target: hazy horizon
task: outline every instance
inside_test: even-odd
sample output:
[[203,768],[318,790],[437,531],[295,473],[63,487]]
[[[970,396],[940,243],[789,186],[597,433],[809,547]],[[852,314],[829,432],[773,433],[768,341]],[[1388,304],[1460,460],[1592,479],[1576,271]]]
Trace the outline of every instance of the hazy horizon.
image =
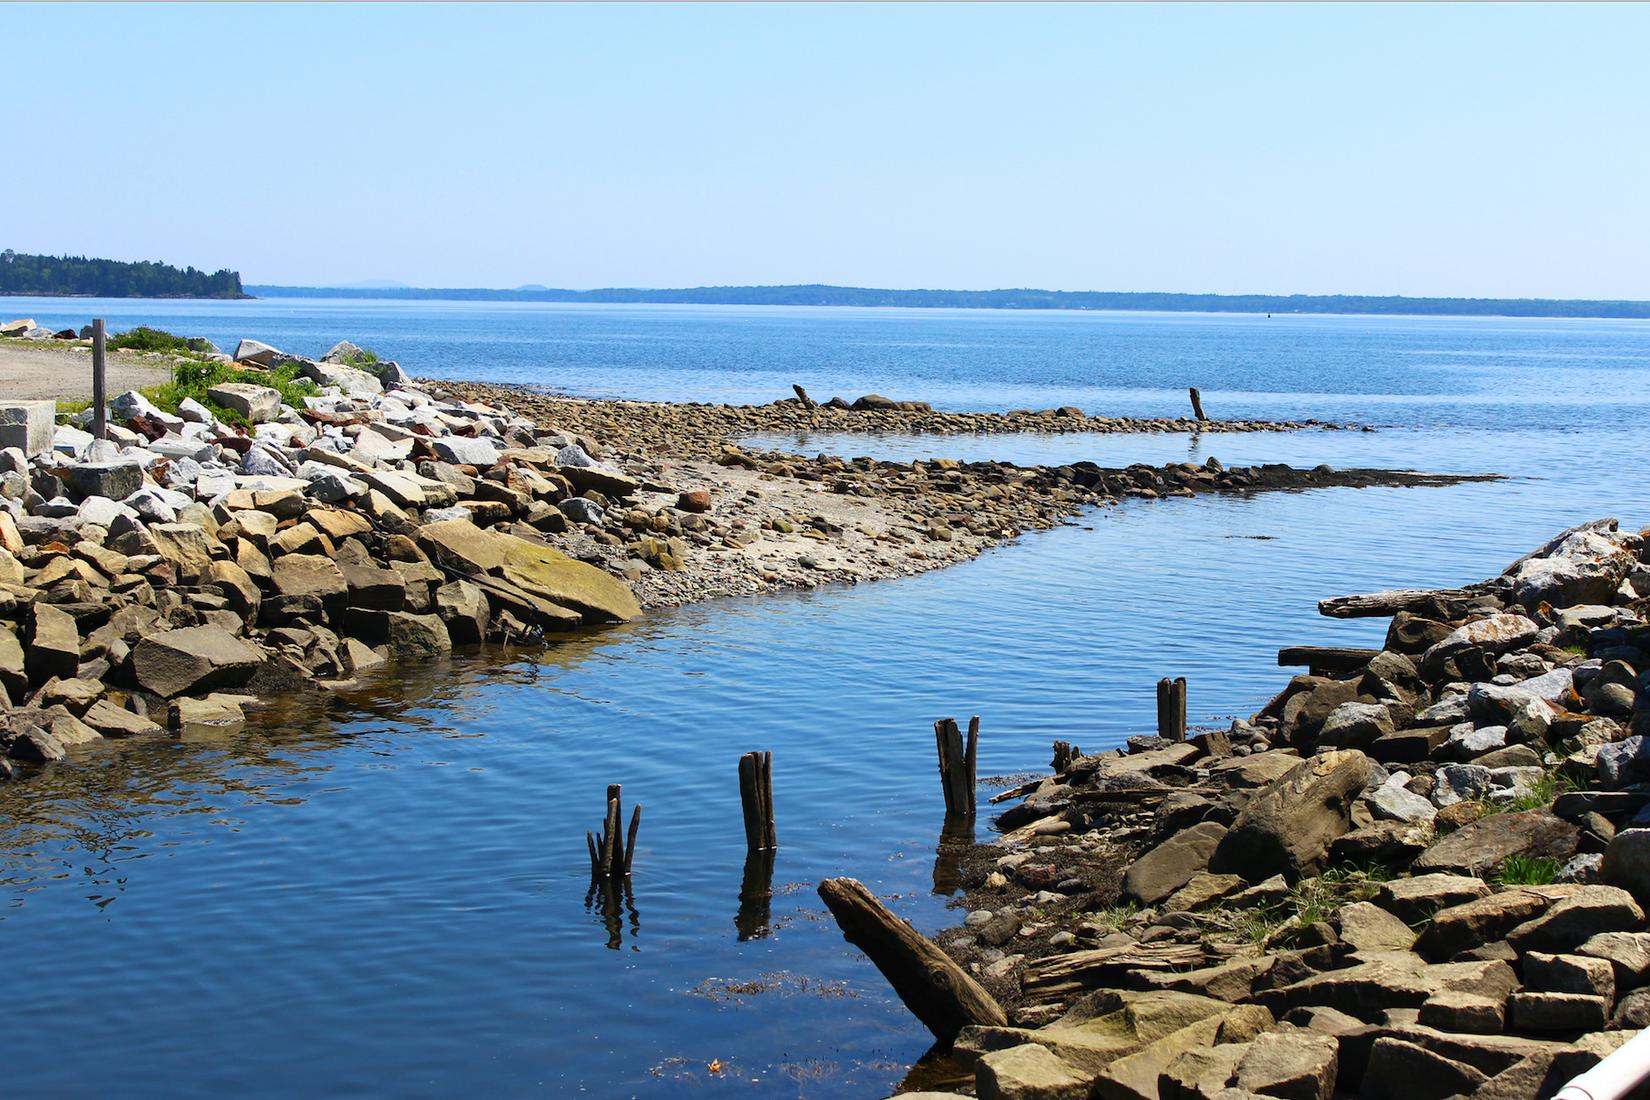
[[0,206],[12,213],[1,248],[238,269],[252,285],[633,288],[812,284],[891,289],[1007,289],[1650,300],[1650,226],[1640,192],[1650,161],[1639,132],[1644,94],[1636,54],[1650,22],[1644,8],[1474,7],[219,7],[10,7],[14,41],[76,43],[72,64],[59,49],[14,50],[0,79],[7,101],[31,107],[20,135],[42,142],[0,179]]

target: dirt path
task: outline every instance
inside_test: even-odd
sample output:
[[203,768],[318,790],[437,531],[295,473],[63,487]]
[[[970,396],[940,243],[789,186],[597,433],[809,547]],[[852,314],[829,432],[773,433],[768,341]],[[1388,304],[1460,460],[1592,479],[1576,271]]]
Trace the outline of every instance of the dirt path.
[[[9,346],[7,341],[0,340],[0,400],[88,400],[91,396],[91,356],[89,347],[44,348],[31,345]],[[169,378],[169,367],[139,356],[111,353],[108,358],[107,373],[108,392],[112,396],[128,390],[150,387]]]

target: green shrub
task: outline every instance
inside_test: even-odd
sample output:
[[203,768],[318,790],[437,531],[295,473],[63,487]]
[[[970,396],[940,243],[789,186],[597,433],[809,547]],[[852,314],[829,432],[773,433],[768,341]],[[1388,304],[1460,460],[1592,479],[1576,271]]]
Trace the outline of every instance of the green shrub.
[[1499,881],[1505,885],[1547,885],[1553,882],[1561,868],[1560,862],[1553,858],[1514,855],[1505,860],[1498,875]]
[[345,355],[345,365],[357,368],[366,368],[377,364],[381,361],[379,356],[370,349],[362,348],[358,352]]
[[144,352],[158,352],[183,353],[198,349],[191,347],[193,341],[178,337],[166,331],[146,326],[139,326],[130,330],[116,335],[108,340],[107,347],[111,350],[130,350]]
[[280,392],[283,403],[299,408],[303,407],[303,397],[319,394],[319,388],[312,380],[298,376],[299,364],[287,363],[269,370],[240,368],[230,363],[206,361],[188,361],[177,363],[171,380],[144,393],[152,402],[164,411],[176,413],[183,399],[192,398],[209,408],[224,422],[245,425],[245,420],[240,414],[209,399],[207,392],[212,386],[227,382],[241,382],[273,388]]

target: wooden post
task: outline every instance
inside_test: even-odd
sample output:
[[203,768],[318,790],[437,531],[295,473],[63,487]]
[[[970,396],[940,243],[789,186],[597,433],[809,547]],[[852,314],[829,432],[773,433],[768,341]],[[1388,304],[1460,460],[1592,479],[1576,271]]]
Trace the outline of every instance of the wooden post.
[[619,784],[610,784],[607,789],[606,810],[602,834],[594,836],[587,831],[587,846],[591,860],[592,879],[622,879],[630,874],[641,813],[641,805],[634,807],[627,837],[621,839],[620,830],[622,818],[621,788]]
[[97,439],[105,439],[107,434],[106,339],[106,328],[104,318],[95,318],[92,323],[92,436]]
[[1185,677],[1176,677],[1173,684],[1172,705],[1173,733],[1171,740],[1178,742],[1184,742],[1186,738],[1187,724],[1187,681]]
[[1204,412],[1201,402],[1200,391],[1195,387],[1189,387],[1189,397],[1196,420],[1201,423],[1208,420]]
[[835,878],[822,881],[817,890],[847,939],[868,956],[911,1012],[942,1042],[952,1042],[963,1027],[975,1024],[1006,1026],[1007,1015],[995,999],[941,949],[887,909],[861,883],[851,878]]
[[772,794],[771,752],[747,752],[739,760],[739,777],[742,809],[748,852],[776,849],[777,845]]
[[1165,677],[1157,682],[1157,728],[1159,736],[1174,742],[1184,741],[1186,729],[1186,681],[1184,677],[1172,679]]
[[939,769],[947,814],[974,815],[976,810],[977,752],[980,718],[974,715],[970,720],[966,744],[956,721],[950,717],[935,721],[935,731]]
[[1082,755],[1080,747],[1062,740],[1055,740],[1053,744],[1053,757],[1050,765],[1056,774],[1061,774],[1065,773],[1073,761]]
[[805,410],[811,411],[815,408],[816,404],[807,393],[801,384],[793,384],[793,389]]

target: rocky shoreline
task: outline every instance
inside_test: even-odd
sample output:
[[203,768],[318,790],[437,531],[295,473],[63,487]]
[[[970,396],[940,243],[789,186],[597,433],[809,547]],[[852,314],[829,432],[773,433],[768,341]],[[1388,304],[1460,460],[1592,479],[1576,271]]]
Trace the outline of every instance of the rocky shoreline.
[[1056,774],[1002,793],[1001,839],[971,851],[964,874],[966,921],[935,939],[995,1003],[954,1036],[953,1062],[914,1071],[910,1085],[932,1084],[946,1064],[962,1065],[961,1086],[981,1097],[1284,1098],[1547,1098],[1650,1022],[1650,533],[1630,534],[1606,519],[1564,532],[1493,579],[1459,590],[1384,593],[1323,601],[1324,614],[1391,616],[1382,650],[1317,652],[1322,667],[1294,678],[1252,718],[1176,740],[1136,736],[1122,749],[1092,754],[1056,744]]
[[196,724],[232,722],[268,696],[339,689],[392,660],[436,658],[457,646],[543,638],[633,620],[645,609],[722,596],[904,575],[962,560],[1016,536],[1122,500],[1336,486],[1449,484],[1464,479],[1406,472],[1177,464],[1109,470],[1086,462],[1055,468],[939,460],[905,463],[798,456],[743,448],[736,437],[802,413],[867,418],[865,422],[940,432],[1003,423],[1142,424],[1065,414],[938,414],[920,407],[807,410],[796,399],[757,409],[571,400],[473,384],[413,382],[401,368],[346,342],[314,361],[247,339],[230,356],[208,347],[195,361],[242,372],[164,410],[135,390],[111,401],[107,439],[92,438],[89,409],[60,424],[52,402],[0,402],[0,776],[20,775],[100,738],[158,734]]

